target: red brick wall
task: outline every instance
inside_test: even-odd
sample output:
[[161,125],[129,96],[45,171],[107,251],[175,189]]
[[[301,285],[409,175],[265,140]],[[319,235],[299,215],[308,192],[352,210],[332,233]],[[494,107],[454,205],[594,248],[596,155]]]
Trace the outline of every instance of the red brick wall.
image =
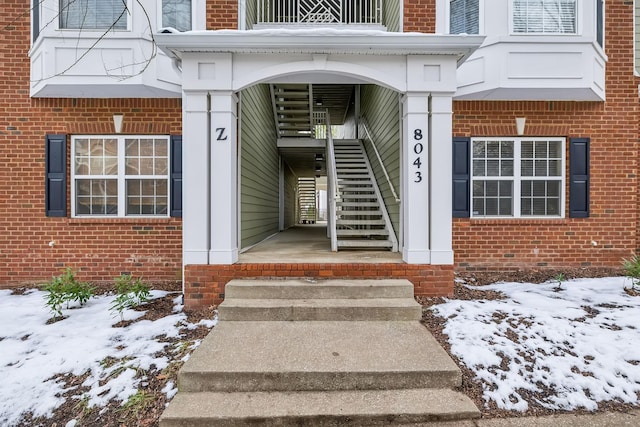
[[605,47],[609,60],[606,66],[606,102],[454,102],[454,136],[507,136],[515,134],[515,117],[527,117],[526,128],[528,135],[583,137],[591,137],[590,164],[591,193],[590,218],[568,218],[568,199],[565,205],[567,219],[549,220],[510,220],[454,219],[453,242],[457,268],[470,270],[485,269],[499,270],[525,268],[581,266],[620,266],[621,258],[629,256],[637,248],[638,198],[638,83],[633,74],[633,35],[632,2],[606,2],[607,33]]
[[[144,134],[181,134],[181,100],[175,99],[30,99],[29,94],[29,63],[28,52],[30,45],[29,4],[23,0],[3,1],[0,19],[0,184],[0,287],[22,284],[40,283],[59,273],[62,268],[68,266],[81,271],[79,277],[83,280],[110,280],[124,271],[155,281],[172,281],[181,279],[181,219],[140,220],[136,219],[78,219],[45,217],[44,196],[44,179],[45,133],[109,133],[113,131],[112,114],[124,113],[124,132]],[[49,241],[55,241],[54,247],[49,246]],[[70,200],[67,204],[70,213]]]
[[436,0],[405,0],[403,5],[404,9],[404,13],[403,28],[405,32],[413,32],[434,33],[436,24],[435,20]]
[[207,0],[206,10],[207,20],[207,30],[234,29],[238,28],[238,0]]
[[224,285],[234,278],[245,279],[268,278],[282,279],[291,278],[340,279],[406,279],[414,283],[414,291],[416,296],[451,296],[453,292],[454,276],[452,265],[411,265],[400,263],[392,263],[374,264],[370,263],[314,264],[310,263],[298,264],[281,263],[273,264],[264,264],[204,265],[189,265],[185,267],[185,306],[190,309],[204,308],[214,304],[219,304],[224,298]]

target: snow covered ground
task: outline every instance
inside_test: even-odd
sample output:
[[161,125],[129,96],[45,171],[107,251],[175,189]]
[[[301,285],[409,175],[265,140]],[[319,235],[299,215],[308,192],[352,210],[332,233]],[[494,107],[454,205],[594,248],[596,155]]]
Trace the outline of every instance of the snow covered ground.
[[624,287],[630,285],[629,279],[622,277],[597,279],[578,279],[564,282],[560,290],[556,289],[557,283],[534,284],[520,283],[500,283],[476,289],[499,291],[507,297],[502,300],[452,300],[432,307],[436,314],[447,319],[444,331],[449,337],[452,352],[468,367],[476,373],[483,385],[485,401],[495,401],[499,408],[522,411],[530,407],[526,399],[533,399],[546,408],[569,410],[579,408],[595,410],[598,402],[612,400],[627,403],[639,403],[640,383],[640,296],[630,296],[624,292]]
[[[124,402],[136,393],[146,378],[136,374],[153,366],[158,370],[166,368],[170,361],[165,347],[169,345],[163,337],[179,337],[183,329],[197,327],[188,323],[179,305],[180,295],[174,301],[174,314],[152,321],[141,320],[124,327],[112,327],[122,319],[109,310],[114,296],[93,297],[83,308],[63,309],[64,320],[46,324],[53,315],[45,305],[44,292],[32,289],[23,295],[11,295],[11,291],[0,291],[0,377],[2,381],[0,388],[0,426],[11,426],[19,422],[22,414],[31,412],[35,417],[47,416],[67,399],[61,394],[71,392],[71,397],[88,405],[102,407],[112,399]],[[78,376],[87,375],[83,384],[88,390],[73,392],[80,387],[65,388],[65,378],[59,374],[68,373]],[[144,315],[142,311],[124,310],[124,320],[132,320]],[[168,384],[163,391],[170,397],[177,391],[174,384]],[[152,298],[164,297],[168,292],[152,291]],[[213,327],[216,321],[205,321],[207,327]],[[169,349],[169,353],[178,353],[177,349]]]
[[[582,279],[565,282],[559,291],[556,283],[541,284],[503,283],[479,288],[503,292],[506,298],[501,300],[451,300],[431,308],[447,320],[443,331],[449,336],[452,352],[482,380],[486,401],[495,401],[499,409],[526,410],[532,400],[550,409],[596,408],[599,401],[615,400],[637,404],[640,390],[640,297],[629,296],[623,290],[629,279],[618,277],[601,279]],[[0,426],[16,425],[24,413],[32,413],[35,417],[48,415],[68,398],[101,408],[113,399],[125,403],[147,380],[137,373],[153,365],[158,373],[184,354],[177,346],[197,346],[188,340],[169,343],[164,337],[179,337],[181,333],[197,326],[188,323],[176,296],[174,313],[156,320],[139,320],[125,327],[112,327],[121,320],[109,310],[114,296],[102,296],[91,299],[84,308],[63,310],[64,320],[47,324],[52,315],[44,303],[44,292],[33,290],[21,295],[11,295],[11,291],[0,291],[0,377],[3,381],[0,391]],[[65,375],[86,376],[83,384],[66,388]],[[143,312],[127,310],[123,317],[128,320],[143,316]],[[170,380],[162,391],[171,397],[177,390]],[[153,291],[154,298],[165,296],[165,292]],[[207,327],[213,327],[216,321],[205,321]]]

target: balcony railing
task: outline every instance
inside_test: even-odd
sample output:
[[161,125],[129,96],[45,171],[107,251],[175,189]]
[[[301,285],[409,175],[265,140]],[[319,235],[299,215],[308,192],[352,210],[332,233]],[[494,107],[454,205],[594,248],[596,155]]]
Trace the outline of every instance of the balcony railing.
[[257,25],[337,25],[346,24],[369,25],[382,25],[382,0],[262,0],[258,0]]

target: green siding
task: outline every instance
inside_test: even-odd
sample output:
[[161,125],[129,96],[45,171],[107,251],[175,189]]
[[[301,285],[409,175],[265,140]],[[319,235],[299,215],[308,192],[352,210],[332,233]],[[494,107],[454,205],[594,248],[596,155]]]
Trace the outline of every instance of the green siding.
[[296,206],[296,195],[297,177],[285,163],[284,166],[284,228],[286,229],[294,225],[296,221],[296,216],[295,212]]
[[392,32],[400,32],[400,5],[399,0],[383,0],[383,23],[386,27],[387,31]]
[[279,162],[269,89],[267,85],[257,85],[242,91],[241,97],[241,201],[240,210],[241,232],[241,249],[259,242],[270,235],[279,231]]
[[[398,94],[392,90],[374,85],[362,85],[361,90],[361,114],[367,121],[370,133],[375,143],[396,193],[399,195],[400,171],[400,124]],[[370,162],[396,234],[399,232],[400,210],[399,204],[395,199],[379,162],[369,142],[364,142]]]
[[257,21],[257,0],[246,0],[245,7],[246,19],[245,21],[247,30],[251,30]]

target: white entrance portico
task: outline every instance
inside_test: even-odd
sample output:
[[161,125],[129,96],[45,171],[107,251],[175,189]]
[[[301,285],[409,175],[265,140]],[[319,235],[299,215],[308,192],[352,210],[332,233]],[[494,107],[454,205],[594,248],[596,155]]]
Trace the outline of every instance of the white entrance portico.
[[402,234],[400,238],[403,261],[410,264],[453,264],[451,233],[452,96],[456,89],[456,68],[482,43],[482,36],[433,35],[409,33],[389,33],[378,31],[337,30],[237,31],[219,31],[158,34],[155,39],[162,50],[175,59],[182,71],[183,107],[183,265],[234,264],[238,259],[238,91],[259,83],[376,84],[402,94],[402,123],[400,179]]

